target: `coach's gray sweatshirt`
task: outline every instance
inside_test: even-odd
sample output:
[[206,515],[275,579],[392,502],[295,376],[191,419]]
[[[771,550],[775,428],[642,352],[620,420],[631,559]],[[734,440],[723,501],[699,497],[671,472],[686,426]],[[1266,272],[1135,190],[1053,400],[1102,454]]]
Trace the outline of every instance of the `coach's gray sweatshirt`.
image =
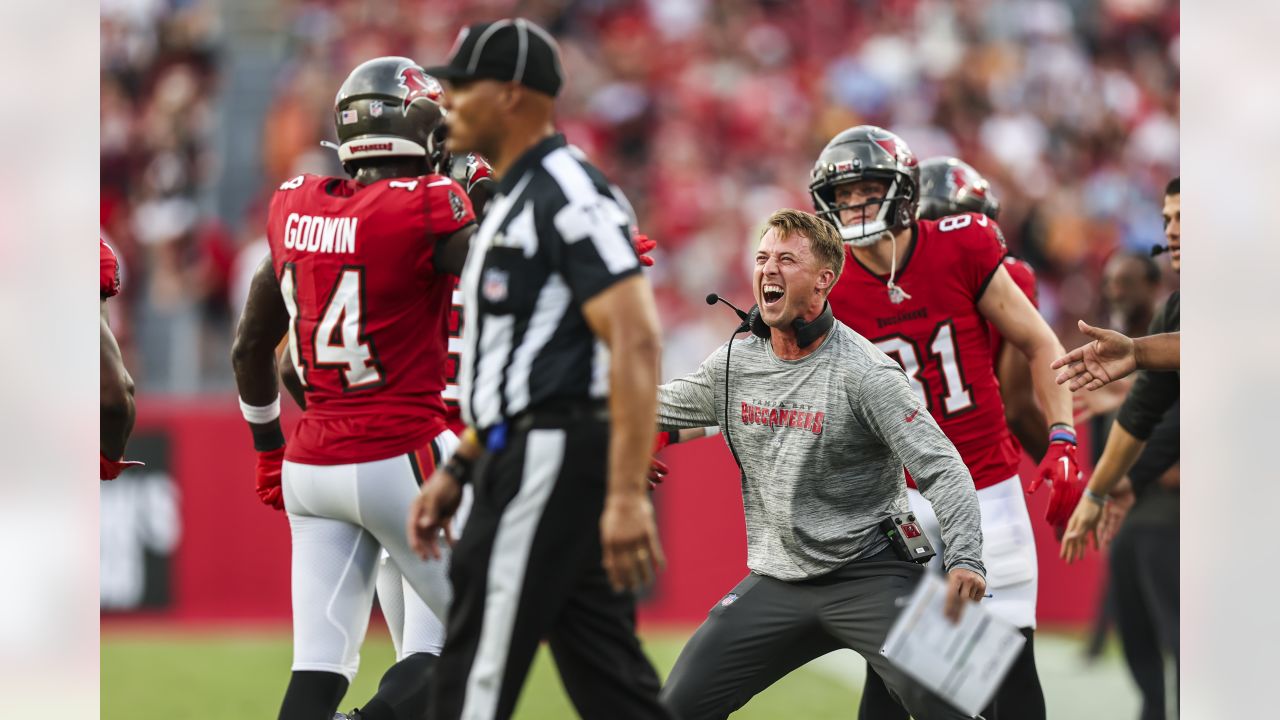
[[816,351],[798,361],[779,360],[769,342],[754,336],[732,342],[727,419],[725,391],[725,345],[712,354],[695,373],[659,387],[659,425],[666,430],[720,425],[725,441],[731,441],[744,469],[742,485],[748,542],[748,567],[756,573],[788,581],[815,577],[882,550],[888,543],[876,526],[884,516],[909,511],[903,472],[905,464],[939,518],[945,549],[945,569],[964,567],[984,575],[979,505],[971,476],[951,442],[939,428],[897,364],[853,330],[838,321]]

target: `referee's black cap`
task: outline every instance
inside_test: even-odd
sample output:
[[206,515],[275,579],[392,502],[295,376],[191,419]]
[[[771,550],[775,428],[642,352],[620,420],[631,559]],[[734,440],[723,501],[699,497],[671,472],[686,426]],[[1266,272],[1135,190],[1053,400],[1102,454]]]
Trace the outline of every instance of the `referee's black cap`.
[[523,18],[515,18],[475,24],[461,29],[448,64],[425,69],[427,73],[440,79],[458,82],[480,79],[489,79],[519,83],[529,88],[553,97],[557,95],[563,84],[563,71],[558,45],[548,32],[534,23]]

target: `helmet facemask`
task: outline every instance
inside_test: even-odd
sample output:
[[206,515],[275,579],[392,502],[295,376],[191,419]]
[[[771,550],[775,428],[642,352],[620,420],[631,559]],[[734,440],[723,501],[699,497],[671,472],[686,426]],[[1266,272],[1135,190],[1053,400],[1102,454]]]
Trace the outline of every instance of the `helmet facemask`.
[[[901,221],[901,208],[910,199],[902,197],[900,180],[896,177],[866,174],[856,178],[842,178],[837,181],[824,182],[820,185],[816,183],[811,192],[818,215],[834,225],[844,240],[855,247],[867,247],[907,225]],[[856,205],[838,203],[835,198],[836,187],[864,180],[884,179],[889,183],[884,195]],[[872,220],[847,224],[840,217],[842,212],[848,210],[856,211],[878,204],[878,210]]]
[[[914,156],[899,137],[881,128],[864,125],[845,130],[832,139],[819,155],[811,174],[810,192],[817,214],[832,224],[847,243],[857,247],[866,247],[911,225],[914,221],[919,192],[919,170]],[[878,180],[888,185],[884,196],[858,205],[841,205],[837,203],[835,190],[838,186],[865,180]],[[841,210],[860,209],[879,202],[879,209],[871,220],[846,225],[840,217]]]

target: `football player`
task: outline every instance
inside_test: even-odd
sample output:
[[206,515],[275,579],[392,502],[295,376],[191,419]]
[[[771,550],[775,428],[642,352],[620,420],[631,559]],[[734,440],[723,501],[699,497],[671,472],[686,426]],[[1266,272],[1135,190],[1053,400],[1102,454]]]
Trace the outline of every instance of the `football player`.
[[100,480],[114,480],[128,467],[142,465],[140,462],[123,460],[124,451],[135,421],[134,383],[123,363],[121,352],[108,323],[106,301],[120,292],[119,264],[115,254],[105,241],[100,238]]
[[[461,269],[475,220],[467,194],[454,180],[431,172],[432,133],[442,119],[440,86],[409,58],[383,57],[359,65],[344,82],[334,103],[340,158],[351,179],[301,175],[282,184],[271,202],[267,232],[271,253],[256,273],[232,352],[242,408],[258,451],[257,487],[262,502],[287,510],[293,539],[294,663],[279,718],[331,718],[356,670],[372,603],[380,549],[384,549],[421,603],[406,602],[400,661],[384,677],[377,695],[359,713],[364,720],[416,716],[424,712],[431,666],[443,640],[443,618],[451,596],[444,562],[421,562],[408,547],[403,521],[422,481],[458,442],[448,428],[443,393],[447,347],[446,329],[456,273]],[[303,390],[304,415],[287,443],[280,428],[275,347],[287,335],[291,365]],[[425,637],[410,628],[435,628],[435,637]],[[426,647],[409,646],[422,638]]]
[[[1044,428],[1048,426],[1042,411],[1035,401],[1029,365],[1025,356],[1005,340],[989,320],[987,325],[1000,393],[1004,405],[1006,422],[1016,443],[1038,464],[1048,448]],[[971,166],[958,158],[943,156],[920,162],[921,192],[918,219],[936,220],[966,212],[982,213],[993,221],[998,219],[1000,204],[988,181]],[[1038,307],[1038,292],[1035,271],[1029,263],[1010,254],[1002,262],[1011,279],[1034,306]]]
[[[1017,469],[1019,453],[1005,420],[988,323],[1028,359],[1033,392],[1051,425],[1041,428],[1047,448],[1031,490],[1048,481],[1053,489],[1047,521],[1064,525],[1082,492],[1070,393],[1056,384],[1048,363],[1063,353],[1059,341],[1011,277],[1004,260],[1007,253],[998,225],[984,213],[962,212],[936,220],[916,218],[921,184],[919,163],[903,139],[881,128],[863,125],[843,131],[830,141],[814,165],[810,190],[817,213],[833,224],[846,242],[847,268],[828,298],[835,316],[871,341],[903,367],[908,379],[966,462],[978,491],[982,511],[986,578],[992,597],[984,603],[992,612],[1021,628],[1027,642],[984,717],[1026,720],[1045,718],[1045,706],[1032,651],[1038,574],[1033,535]],[[860,712],[863,718],[906,717],[870,673]],[[936,547],[942,544],[935,514],[914,487],[909,493],[912,510],[925,526]]]

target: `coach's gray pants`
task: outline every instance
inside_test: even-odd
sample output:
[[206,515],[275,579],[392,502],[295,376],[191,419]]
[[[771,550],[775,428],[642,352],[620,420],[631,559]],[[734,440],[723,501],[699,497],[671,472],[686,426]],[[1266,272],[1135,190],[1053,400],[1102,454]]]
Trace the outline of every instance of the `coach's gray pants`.
[[967,717],[890,665],[879,652],[899,609],[894,601],[911,593],[924,568],[896,559],[890,548],[868,559],[850,564],[827,575],[809,581],[787,582],[751,573],[711,610],[706,620],[683,649],[660,695],[663,702],[681,720],[724,718],[791,671],[817,657],[839,648],[850,648],[860,653],[885,681],[891,691],[917,720]]

